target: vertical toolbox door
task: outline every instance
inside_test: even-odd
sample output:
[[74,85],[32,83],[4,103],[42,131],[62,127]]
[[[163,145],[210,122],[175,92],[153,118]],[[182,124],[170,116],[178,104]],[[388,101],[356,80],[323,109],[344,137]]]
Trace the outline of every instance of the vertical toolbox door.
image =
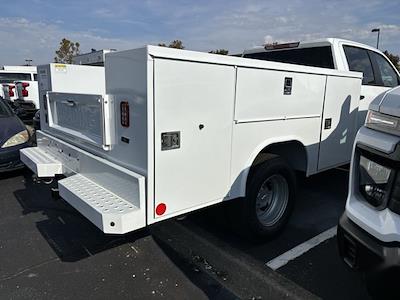
[[[199,208],[211,203],[220,201],[228,194],[230,187],[229,183],[230,171],[231,147],[235,85],[235,67],[203,63],[156,59],[154,67],[154,77],[155,163],[155,177],[154,218],[159,219],[166,218]],[[156,214],[157,206],[162,214]]]
[[321,137],[319,155],[318,169],[322,170],[350,162],[353,143],[357,129],[357,116],[361,85],[359,78],[351,78],[327,76],[326,89],[323,117],[321,127]]

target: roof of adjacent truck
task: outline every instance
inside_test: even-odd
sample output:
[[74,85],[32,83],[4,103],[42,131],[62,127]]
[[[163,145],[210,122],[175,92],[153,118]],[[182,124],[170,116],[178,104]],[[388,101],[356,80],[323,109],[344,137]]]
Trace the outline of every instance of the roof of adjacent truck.
[[4,67],[0,68],[1,71],[16,72],[25,72],[36,73],[36,66],[2,66]]
[[[324,46],[337,44],[342,43],[348,45],[356,46],[374,51],[378,52],[382,52],[377,49],[371,46],[357,42],[349,40],[338,38],[322,38],[324,39],[319,39],[307,41],[300,41],[298,42],[298,46],[294,48],[305,48],[320,46]],[[265,49],[265,45],[260,45],[243,51],[243,54],[257,53],[262,52],[275,51],[274,49],[268,50]],[[293,49],[293,48],[288,48],[288,50]],[[284,49],[278,49],[281,50],[286,50]]]

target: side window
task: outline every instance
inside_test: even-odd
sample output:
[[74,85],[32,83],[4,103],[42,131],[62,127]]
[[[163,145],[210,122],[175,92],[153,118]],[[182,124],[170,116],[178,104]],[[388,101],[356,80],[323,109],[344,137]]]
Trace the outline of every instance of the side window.
[[393,68],[383,56],[375,52],[371,51],[370,50],[370,55],[372,55],[376,61],[382,81],[384,87],[394,87],[398,85],[399,85],[399,79],[397,74]]
[[30,81],[31,79],[31,75],[27,73],[13,73],[3,72],[5,73],[0,73],[0,83],[11,83],[15,81]]
[[343,46],[346,57],[350,71],[363,72],[363,79],[362,84],[367,85],[375,85],[376,83],[375,77],[373,71],[372,64],[368,54],[367,50],[351,46]]
[[334,65],[331,47],[329,46],[323,46],[321,47],[315,47],[294,49],[278,50],[263,52],[245,54],[244,57],[262,60],[278,62],[295,64],[318,67],[334,69]]
[[32,75],[34,76],[34,81],[38,81],[37,76],[37,74]]

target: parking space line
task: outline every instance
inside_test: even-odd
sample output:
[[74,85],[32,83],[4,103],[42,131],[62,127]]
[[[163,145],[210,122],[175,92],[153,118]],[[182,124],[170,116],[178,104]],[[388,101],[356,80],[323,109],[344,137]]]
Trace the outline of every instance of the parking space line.
[[321,233],[314,237],[282,254],[266,263],[267,266],[274,270],[276,270],[285,265],[290,261],[300,256],[321,243],[335,236],[337,231],[337,226],[335,226]]

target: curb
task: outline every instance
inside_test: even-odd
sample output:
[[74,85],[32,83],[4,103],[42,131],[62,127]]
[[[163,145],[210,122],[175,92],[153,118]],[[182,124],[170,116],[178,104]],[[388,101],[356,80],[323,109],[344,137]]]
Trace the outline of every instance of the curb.
[[211,238],[204,239],[202,234],[197,234],[203,230],[200,228],[196,228],[196,233],[192,231],[187,227],[175,221],[169,221],[154,225],[149,229],[155,240],[162,246],[167,248],[187,263],[193,266],[194,271],[201,271],[206,274],[236,297],[242,299],[320,299],[308,291],[251,257],[240,251],[229,246],[218,240]]

